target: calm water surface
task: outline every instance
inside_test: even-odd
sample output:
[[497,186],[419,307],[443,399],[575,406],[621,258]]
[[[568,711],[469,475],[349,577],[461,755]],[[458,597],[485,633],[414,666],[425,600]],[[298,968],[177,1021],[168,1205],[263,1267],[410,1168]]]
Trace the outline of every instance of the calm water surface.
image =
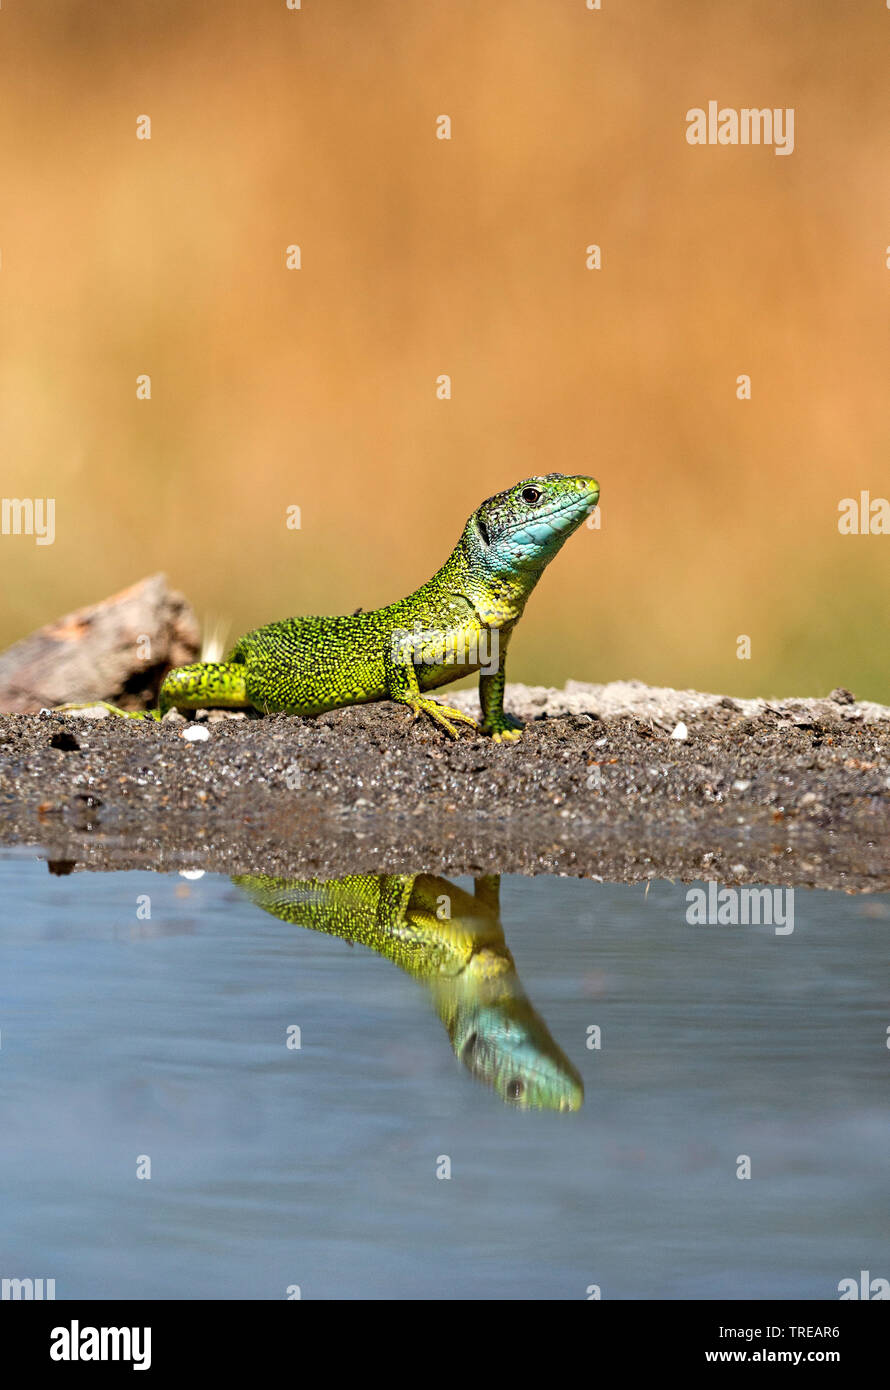
[[[574,880],[503,878],[499,916],[530,1016],[584,1086],[583,1105],[565,1111],[525,1110],[469,1073],[480,1046],[475,1030],[460,1062],[429,986],[370,949],[272,916],[229,880],[137,873],[52,875],[36,853],[0,854],[0,1277],[55,1278],[57,1297],[282,1299],[297,1284],[304,1298],[584,1298],[593,1284],[608,1298],[837,1298],[837,1281],[865,1270],[888,1278],[888,948],[890,898],[796,891],[793,933],[756,926],[689,926],[685,886],[654,882],[649,889]],[[751,1179],[737,1178],[739,1155],[750,1156]],[[151,1159],[151,1179],[136,1178],[140,1155]],[[301,1046],[286,1046],[295,1025]]]

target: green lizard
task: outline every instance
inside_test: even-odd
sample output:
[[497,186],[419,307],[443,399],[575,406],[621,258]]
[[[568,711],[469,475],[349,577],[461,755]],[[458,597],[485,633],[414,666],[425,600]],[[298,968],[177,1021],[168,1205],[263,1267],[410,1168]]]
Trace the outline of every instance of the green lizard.
[[[425,692],[478,671],[483,731],[497,741],[518,739],[523,725],[504,710],[505,652],[512,632],[546,566],[598,503],[599,485],[591,477],[551,474],[527,479],[487,500],[471,515],[453,552],[434,576],[407,598],[377,610],[336,617],[296,617],[250,631],[238,641],[224,662],[200,662],[171,670],[162,682],[156,719],[171,709],[255,707],[258,711],[313,715],[343,706],[387,699],[407,705],[417,717],[424,712],[455,738],[454,719],[477,727],[471,716],[425,696]],[[126,713],[103,701],[116,714]]]
[[252,874],[232,879],[260,907],[279,919],[363,945],[387,958],[427,986],[455,1053],[476,1079],[492,1087],[506,1103],[522,1109],[579,1110],[585,1091],[580,1075],[561,1050],[524,993],[504,937],[499,911],[499,877],[477,877],[473,896],[444,879],[426,875],[352,875],[336,880],[292,880]]

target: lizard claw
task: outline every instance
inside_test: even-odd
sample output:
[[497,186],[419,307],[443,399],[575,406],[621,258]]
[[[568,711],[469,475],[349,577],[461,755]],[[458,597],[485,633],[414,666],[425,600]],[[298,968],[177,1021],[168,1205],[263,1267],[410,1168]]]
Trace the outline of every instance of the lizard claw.
[[442,704],[435,700],[421,698],[409,702],[414,713],[411,722],[415,722],[421,713],[425,713],[436,723],[443,727],[452,738],[458,739],[458,733],[451,721],[453,719],[470,725],[474,728],[478,727],[476,720],[462,711]]

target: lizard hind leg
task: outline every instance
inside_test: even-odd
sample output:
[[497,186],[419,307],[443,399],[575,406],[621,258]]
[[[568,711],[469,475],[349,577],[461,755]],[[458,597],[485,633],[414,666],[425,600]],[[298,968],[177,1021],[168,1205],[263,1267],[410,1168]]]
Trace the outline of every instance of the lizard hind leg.
[[153,718],[158,718],[152,711],[133,711],[125,710],[106,700],[95,699],[83,701],[67,702],[51,707],[52,711],[56,713],[63,713],[88,709],[103,708],[113,715],[124,718],[136,719]]
[[170,709],[225,708],[243,708],[252,705],[246,690],[246,665],[237,662],[223,663],[203,662],[172,669],[164,679],[159,692],[159,712],[161,719]]

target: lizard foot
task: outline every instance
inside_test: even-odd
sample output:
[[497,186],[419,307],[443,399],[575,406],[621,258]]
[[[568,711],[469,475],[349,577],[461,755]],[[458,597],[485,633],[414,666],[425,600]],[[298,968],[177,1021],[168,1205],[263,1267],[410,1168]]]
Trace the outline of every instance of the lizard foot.
[[476,720],[462,711],[442,704],[435,700],[421,697],[407,702],[414,712],[412,722],[415,722],[421,713],[425,713],[447,731],[450,736],[456,739],[458,735],[457,731],[451,721],[452,719],[469,724],[474,728],[478,727]]
[[484,722],[482,726],[482,732],[489,734],[494,743],[518,741],[522,736],[523,726],[522,722],[511,715],[504,713],[490,722]]

